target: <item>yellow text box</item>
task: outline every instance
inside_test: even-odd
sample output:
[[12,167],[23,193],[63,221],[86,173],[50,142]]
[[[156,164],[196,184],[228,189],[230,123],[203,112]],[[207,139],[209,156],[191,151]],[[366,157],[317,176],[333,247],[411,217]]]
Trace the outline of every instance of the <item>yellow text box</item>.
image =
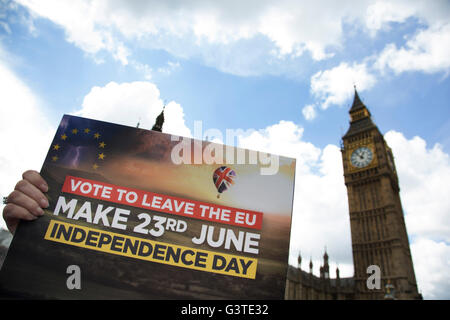
[[61,221],[51,220],[48,227],[44,239],[75,246],[122,256],[180,267],[251,279],[255,279],[258,259],[198,249],[155,241],[96,229],[84,226],[76,225]]

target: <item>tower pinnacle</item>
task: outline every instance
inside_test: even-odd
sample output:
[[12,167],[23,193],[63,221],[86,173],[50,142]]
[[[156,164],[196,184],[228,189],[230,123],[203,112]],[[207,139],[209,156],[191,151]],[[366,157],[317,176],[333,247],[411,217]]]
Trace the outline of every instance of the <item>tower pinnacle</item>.
[[363,102],[361,100],[358,93],[355,84],[354,87],[354,98],[352,106],[350,110],[350,113],[354,112],[363,108],[365,108],[365,106]]
[[163,109],[156,119],[156,121],[152,129],[154,131],[162,132],[162,128],[164,123],[164,114],[165,104],[163,108]]
[[365,105],[361,100],[355,86],[354,100],[351,107],[349,111],[350,117],[350,126],[347,132],[343,138],[347,138],[354,135],[358,134],[361,132],[372,129],[376,127],[371,118],[371,113]]

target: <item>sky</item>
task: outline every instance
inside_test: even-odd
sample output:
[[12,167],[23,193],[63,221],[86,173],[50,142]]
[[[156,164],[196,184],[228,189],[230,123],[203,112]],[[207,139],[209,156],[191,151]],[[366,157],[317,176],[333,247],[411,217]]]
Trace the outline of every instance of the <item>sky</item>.
[[[296,177],[289,263],[296,265],[297,255],[302,254],[304,270],[311,258],[314,264],[314,273],[318,275],[325,246],[330,257],[332,278],[338,265],[342,277],[353,275],[349,216],[339,140],[348,128],[350,108],[355,86],[394,154],[400,182],[401,196],[419,290],[426,299],[450,299],[450,201],[447,184],[450,180],[450,2],[417,0],[305,1],[286,0],[168,1],[0,0],[0,139],[2,146],[0,157],[0,195],[9,194],[25,169],[40,169],[55,131],[64,113],[135,126],[150,129],[165,103],[165,121],[163,131],[171,134],[221,140],[228,144],[296,158]],[[230,143],[223,140],[227,129],[241,130],[238,139]],[[199,120],[203,131],[199,137],[195,125]]]

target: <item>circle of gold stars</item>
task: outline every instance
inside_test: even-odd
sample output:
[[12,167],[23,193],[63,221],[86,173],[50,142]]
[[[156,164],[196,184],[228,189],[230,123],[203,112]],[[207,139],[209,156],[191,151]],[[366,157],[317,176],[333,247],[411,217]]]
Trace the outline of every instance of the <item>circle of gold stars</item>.
[[[105,160],[106,156],[104,150],[107,144],[101,139],[101,135],[99,132],[95,132],[92,136],[94,139],[98,140],[98,148],[103,149],[101,153],[98,153],[96,160],[92,166],[93,169],[96,170],[101,166],[98,164],[102,162],[97,160]],[[62,146],[63,142],[65,142],[69,139],[70,141],[70,135],[78,135],[81,131],[76,128],[70,130],[69,136],[64,132],[59,138],[56,144],[53,144],[51,148],[52,151],[57,152],[63,149]],[[59,159],[57,153],[50,157],[52,162],[57,162]],[[81,134],[90,134],[91,130],[90,128],[84,128]]]

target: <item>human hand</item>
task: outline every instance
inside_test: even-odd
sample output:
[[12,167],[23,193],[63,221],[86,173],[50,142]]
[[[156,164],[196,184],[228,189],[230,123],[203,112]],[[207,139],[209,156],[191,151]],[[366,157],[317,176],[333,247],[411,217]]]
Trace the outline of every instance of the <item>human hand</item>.
[[16,185],[14,189],[7,198],[7,203],[3,210],[3,217],[11,233],[14,233],[18,224],[21,219],[30,221],[36,219],[44,214],[43,208],[47,208],[49,205],[48,201],[44,193],[48,191],[48,186],[46,182],[38,172],[33,170],[28,170],[23,173],[22,178]]

